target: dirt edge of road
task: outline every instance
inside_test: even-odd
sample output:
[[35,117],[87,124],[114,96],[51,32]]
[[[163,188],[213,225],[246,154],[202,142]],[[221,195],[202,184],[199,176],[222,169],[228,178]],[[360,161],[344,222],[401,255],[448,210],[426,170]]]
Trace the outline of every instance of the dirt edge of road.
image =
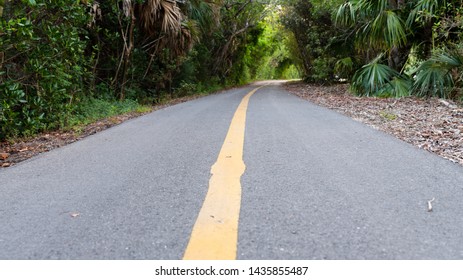
[[[377,129],[392,135],[406,142],[428,151],[432,152],[453,162],[463,165],[463,107],[451,101],[434,98],[430,99],[422,99],[411,97],[397,99],[391,98],[357,97],[349,94],[347,85],[339,85],[325,86],[311,85],[300,82],[293,82],[285,83],[278,81],[271,84],[277,85],[282,84],[286,90],[304,99],[321,106],[334,110]],[[46,132],[32,138],[0,143],[0,168],[11,166],[41,153],[69,144],[133,118],[177,104],[196,99],[205,95],[195,95],[172,100],[162,105],[153,106],[152,110],[142,113],[130,113],[97,121],[78,130]],[[269,82],[260,82],[265,84]]]
[[[42,153],[67,145],[104,130],[122,123],[128,120],[171,106],[196,99],[205,96],[204,94],[200,94],[173,99],[163,104],[154,106],[149,110],[145,112],[133,112],[107,118],[100,120],[76,129],[68,130],[60,130],[41,133],[33,137],[27,138],[14,139],[9,141],[0,142],[0,168],[4,168],[9,167]],[[212,94],[223,92],[220,91]]]

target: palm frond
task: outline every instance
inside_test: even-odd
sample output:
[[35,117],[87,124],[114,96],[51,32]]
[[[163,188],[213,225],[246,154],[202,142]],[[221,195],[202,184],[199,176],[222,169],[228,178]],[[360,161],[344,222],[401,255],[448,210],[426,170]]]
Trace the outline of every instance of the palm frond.
[[353,5],[351,1],[348,1],[343,4],[338,8],[335,19],[336,24],[346,26],[348,26],[356,22],[356,9]]
[[173,37],[181,31],[181,23],[183,19],[183,14],[174,0],[148,0],[138,8],[140,8],[139,16],[142,28],[147,35],[152,37],[167,36],[173,35],[171,36]]
[[123,0],[123,12],[125,17],[127,18],[131,16],[133,7],[132,2],[131,0]]
[[463,58],[457,54],[449,52],[446,52],[435,55],[420,65],[416,71],[415,82],[413,86],[413,91],[419,96],[427,97],[431,96],[435,96],[443,98],[449,98],[453,89],[455,81],[452,76],[452,71],[454,70],[463,68]]
[[428,60],[420,65],[417,72],[413,89],[416,94],[423,97],[429,96],[433,96],[446,97],[450,87],[453,87],[453,80],[448,70],[442,67],[442,65],[436,61]]
[[370,25],[367,26],[367,32],[370,36],[370,43],[374,46],[379,46],[383,45],[389,48],[396,46],[401,46],[405,45],[407,41],[407,37],[405,29],[405,25],[403,21],[394,11],[386,10],[377,15],[377,16]]
[[168,32],[176,33],[180,32],[181,28],[182,14],[179,8],[176,3],[177,2],[164,0],[162,1],[161,2],[161,6],[163,11],[162,24],[161,30],[165,33],[170,33]]
[[144,46],[145,49],[150,50],[152,56],[164,50],[172,58],[180,58],[191,49],[193,43],[198,40],[198,28],[194,21],[186,19],[180,8],[175,0],[146,0],[139,8],[140,25],[145,34],[147,43]]
[[194,0],[186,2],[187,10],[187,17],[197,22],[198,27],[205,33],[212,29],[218,19],[215,17],[219,15],[214,14],[213,5],[201,0]]
[[151,34],[155,33],[157,28],[158,24],[159,13],[161,8],[160,3],[163,0],[147,0],[141,5],[139,7],[140,12],[139,13],[140,24],[142,28],[146,33]]
[[334,70],[337,75],[342,78],[349,77],[350,77],[354,69],[354,62],[352,58],[351,57],[348,57],[341,59],[336,62]]
[[463,57],[457,53],[456,52],[446,51],[447,52],[440,53],[434,56],[433,59],[444,65],[449,70],[453,68],[462,67],[463,65]]
[[377,14],[382,12],[388,9],[389,7],[389,0],[358,0],[357,3],[358,9],[363,13],[365,13],[363,15],[368,17],[369,16]]
[[410,96],[413,83],[411,79],[408,76],[402,75],[398,76],[393,77],[391,81],[382,89],[377,93],[379,95],[398,98],[403,97]]
[[445,1],[433,0],[418,0],[415,6],[408,16],[407,22],[406,22],[408,26],[412,26],[413,22],[419,21],[428,22],[435,14],[438,8],[445,4]]
[[351,85],[351,90],[356,94],[361,96],[365,95],[368,96],[372,96],[376,94],[382,90],[394,77],[400,76],[400,74],[395,70],[386,65],[380,63],[382,55],[376,58],[370,63],[365,65],[354,74]]

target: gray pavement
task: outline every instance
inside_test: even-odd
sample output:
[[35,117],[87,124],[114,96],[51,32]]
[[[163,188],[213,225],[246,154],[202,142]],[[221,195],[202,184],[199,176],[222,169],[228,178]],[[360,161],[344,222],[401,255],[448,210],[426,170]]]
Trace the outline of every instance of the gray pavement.
[[[305,102],[276,88],[269,88],[254,95],[249,107],[244,159],[248,168],[242,180],[243,192],[240,233],[239,257],[245,259],[463,259],[463,167],[419,149],[332,111]],[[427,212],[427,201],[435,198],[432,212]]]
[[[247,117],[244,158],[247,169],[242,178],[242,202],[239,232],[238,259],[463,259],[463,168],[329,110],[315,106],[282,90],[276,84],[261,89],[251,97]],[[250,86],[176,105],[130,121],[69,145],[0,171],[0,259],[181,259],[207,190],[211,166],[216,160],[235,110],[244,95],[255,86]],[[435,197],[433,212],[427,212],[427,201]]]

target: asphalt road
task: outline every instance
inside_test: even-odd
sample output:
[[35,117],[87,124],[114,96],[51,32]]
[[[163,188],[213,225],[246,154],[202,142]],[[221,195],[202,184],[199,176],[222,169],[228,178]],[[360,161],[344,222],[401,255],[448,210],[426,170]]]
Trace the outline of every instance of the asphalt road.
[[[273,84],[258,90],[250,99],[247,112],[243,159],[247,169],[241,178],[241,208],[239,218],[237,259],[463,259],[463,168],[336,113],[295,97]],[[173,106],[127,122],[67,146],[41,155],[12,167],[0,170],[0,259],[181,259],[207,192],[212,166],[216,161],[236,109],[244,96],[256,86],[248,86]],[[428,212],[427,202],[433,198],[433,212]]]

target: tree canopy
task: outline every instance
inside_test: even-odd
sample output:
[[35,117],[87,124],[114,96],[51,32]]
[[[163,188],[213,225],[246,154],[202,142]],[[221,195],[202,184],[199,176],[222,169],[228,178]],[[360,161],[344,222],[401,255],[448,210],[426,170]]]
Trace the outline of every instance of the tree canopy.
[[258,79],[302,78],[308,82],[323,83],[350,82],[352,93],[371,96],[434,96],[462,99],[463,62],[462,43],[463,38],[462,1],[410,0],[353,0],[349,1],[293,0],[119,0],[107,1],[83,0],[0,0],[0,140],[7,138],[71,125],[73,116],[81,114],[95,100],[106,100],[111,103],[129,100],[139,103],[156,103],[164,99],[230,85],[242,84]]

